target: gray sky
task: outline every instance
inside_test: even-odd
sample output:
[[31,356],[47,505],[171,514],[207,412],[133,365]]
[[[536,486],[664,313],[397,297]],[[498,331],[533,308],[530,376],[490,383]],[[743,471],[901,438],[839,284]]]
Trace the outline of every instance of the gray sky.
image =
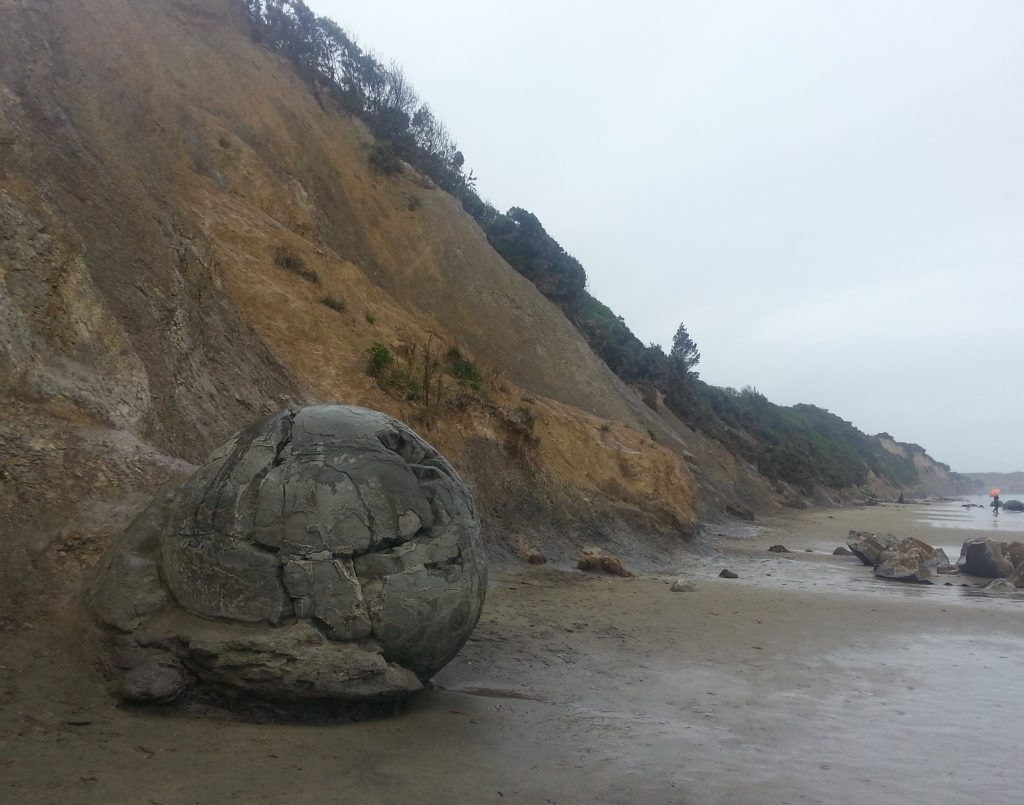
[[755,387],[778,404],[809,402],[826,408],[868,432],[890,431],[898,440],[917,442],[958,471],[1024,470],[1024,368],[1024,37],[1024,2],[718,0],[663,2],[395,0],[385,3],[306,0],[315,11],[333,18],[383,61],[396,60],[458,141],[485,197],[500,209],[527,207],[587,270],[591,292],[619,314],[642,340],[667,346],[682,320],[701,350],[700,376],[714,385]]

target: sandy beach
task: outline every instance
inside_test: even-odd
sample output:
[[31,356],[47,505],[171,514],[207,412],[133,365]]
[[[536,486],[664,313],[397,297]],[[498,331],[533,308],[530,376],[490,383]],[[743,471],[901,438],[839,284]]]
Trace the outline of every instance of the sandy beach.
[[[361,723],[310,725],[252,724],[211,713],[198,717],[117,708],[79,663],[58,626],[41,623],[10,636],[0,664],[0,801],[44,803],[358,802],[363,803],[541,802],[802,803],[1015,802],[1023,780],[1018,750],[1024,705],[1024,635],[1020,628],[1024,596],[988,596],[970,579],[952,578],[928,587],[876,580],[855,558],[831,556],[851,528],[917,536],[938,545],[957,544],[974,532],[993,537],[991,529],[957,528],[954,507],[933,510],[911,505],[809,511],[762,523],[705,528],[705,536],[663,568],[626,579],[585,574],[570,568],[526,567],[494,571],[483,618],[462,654],[434,679],[438,687],[413,698],[394,716]],[[1000,523],[1000,538],[1024,537],[1009,518]],[[695,582],[694,592],[671,592],[678,575]],[[786,544],[789,554],[768,553],[773,543]],[[724,567],[738,573],[738,579],[717,578]]]

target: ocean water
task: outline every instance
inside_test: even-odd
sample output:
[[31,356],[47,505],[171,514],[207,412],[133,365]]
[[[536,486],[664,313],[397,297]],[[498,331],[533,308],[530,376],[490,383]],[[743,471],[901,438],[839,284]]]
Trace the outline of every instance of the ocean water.
[[[1018,535],[1024,534],[1024,512],[1007,511],[1001,508],[998,516],[994,516],[991,504],[991,498],[986,495],[964,497],[955,501],[947,501],[925,504],[907,504],[913,506],[917,521],[932,527],[988,531]],[[1024,501],[1024,494],[1000,495],[1001,502],[1015,499]],[[976,504],[969,507],[963,504]]]

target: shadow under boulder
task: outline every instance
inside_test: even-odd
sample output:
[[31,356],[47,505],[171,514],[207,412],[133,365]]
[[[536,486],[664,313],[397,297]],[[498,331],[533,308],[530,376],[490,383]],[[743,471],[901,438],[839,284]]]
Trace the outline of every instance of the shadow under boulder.
[[89,606],[100,628],[102,665],[127,702],[165,703],[199,691],[216,697],[304,705],[317,702],[354,703],[397,699],[418,690],[460,650],[478,621],[486,589],[486,565],[476,511],[468,489],[447,461],[407,426],[381,413],[350,406],[313,406],[274,414],[238,434],[221,447],[182,486],[155,499],[114,544],[89,589]]

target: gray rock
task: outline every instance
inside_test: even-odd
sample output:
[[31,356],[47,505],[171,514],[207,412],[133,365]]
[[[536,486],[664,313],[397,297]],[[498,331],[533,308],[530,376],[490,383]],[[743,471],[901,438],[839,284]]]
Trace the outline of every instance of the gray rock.
[[1018,588],[1011,579],[1001,578],[996,578],[983,587],[984,590],[990,592],[1016,592]]
[[833,551],[833,555],[838,556],[854,556],[853,552],[846,547],[840,546]]
[[450,465],[411,429],[384,414],[351,406],[315,406],[277,413],[239,433],[220,448],[178,490],[158,496],[113,545],[90,588],[88,601],[101,629],[105,668],[120,681],[121,696],[135,703],[165,702],[204,686],[286,703],[327,699],[345,702],[401,696],[417,690],[458,652],[479,619],[486,588],[486,566],[475,508],[468,490]]
[[782,553],[789,553],[790,551],[784,546],[780,544],[776,544],[769,547],[769,552]]
[[187,686],[186,675],[183,668],[172,658],[164,656],[149,656],[124,673],[121,684],[121,697],[128,702],[138,704],[165,704],[180,698],[185,692]]
[[881,534],[870,532],[861,532],[850,530],[848,537],[848,545],[851,551],[861,560],[864,565],[873,566],[878,563],[880,554],[886,549],[890,549],[899,541],[891,534]]
[[1018,541],[1014,541],[1005,544],[1004,551],[1004,555],[1011,563],[1017,572],[1024,570],[1024,544]]
[[719,578],[734,579],[738,578],[738,574],[732,571],[727,569],[723,569],[719,574]]
[[1024,511],[1024,502],[1015,499],[1011,499],[1002,503],[1002,508],[1007,511],[1011,511],[1020,512]]
[[697,585],[692,581],[687,580],[682,577],[678,577],[673,583],[670,588],[672,592],[695,592],[697,589]]
[[970,538],[963,543],[958,564],[964,574],[988,578],[1005,578],[1013,575],[1014,569],[1012,564],[1005,554],[1005,544],[997,541],[983,538]]
[[926,584],[932,583],[929,578],[939,567],[949,565],[949,559],[943,550],[935,548],[916,538],[910,537],[901,540],[891,547],[881,552],[878,557],[878,563],[874,569],[874,576],[884,579]]

